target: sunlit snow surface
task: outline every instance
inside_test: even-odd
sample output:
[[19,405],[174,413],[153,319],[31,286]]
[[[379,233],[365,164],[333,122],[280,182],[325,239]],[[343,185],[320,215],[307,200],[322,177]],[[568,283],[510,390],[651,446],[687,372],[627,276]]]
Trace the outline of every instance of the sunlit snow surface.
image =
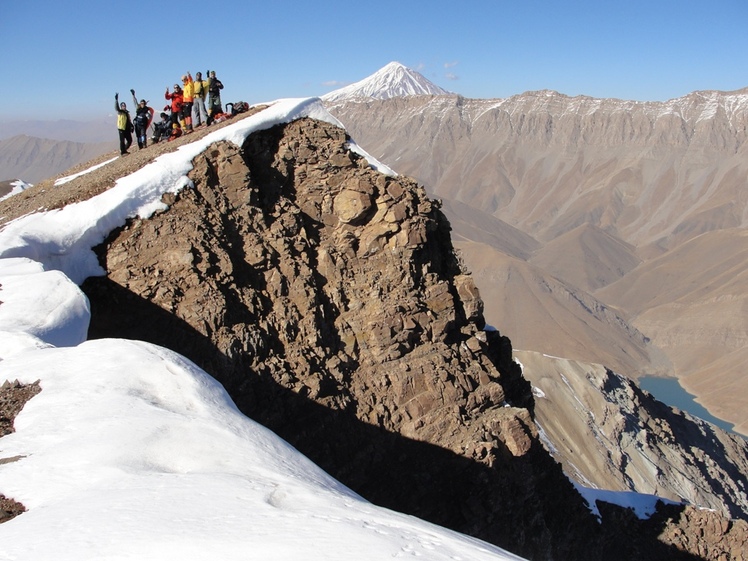
[[90,172],[105,166],[117,159],[116,157],[109,160],[103,162],[88,169],[72,175],[59,178],[54,182],[54,186],[59,186],[69,182],[77,178],[85,175]]
[[53,348],[20,353],[0,363],[1,376],[28,382],[40,379],[43,391],[28,402],[16,421],[17,432],[1,439],[2,457],[23,457],[0,467],[1,492],[22,502],[30,510],[0,527],[1,559],[198,559],[363,559],[422,556],[428,559],[510,559],[498,549],[399,514],[372,506],[325,474],[286,443],[238,412],[219,384],[187,360],[171,352],[146,343],[120,340],[95,340],[70,348]]
[[101,272],[90,249],[130,216],[147,216],[159,207],[162,193],[190,187],[187,176],[192,158],[217,139],[240,143],[250,132],[304,116],[333,121],[317,100],[280,100],[263,112],[219,130],[158,160],[120,181],[106,193],[58,211],[29,215],[0,229],[0,380],[39,381],[43,391],[29,401],[15,420],[15,432],[0,439],[0,493],[24,503],[28,511],[0,526],[0,560],[249,560],[372,560],[399,558],[438,560],[519,559],[483,542],[371,505],[321,471],[285,442],[241,414],[217,382],[183,357],[148,343],[112,339],[84,341],[89,319],[88,302],[75,283]]

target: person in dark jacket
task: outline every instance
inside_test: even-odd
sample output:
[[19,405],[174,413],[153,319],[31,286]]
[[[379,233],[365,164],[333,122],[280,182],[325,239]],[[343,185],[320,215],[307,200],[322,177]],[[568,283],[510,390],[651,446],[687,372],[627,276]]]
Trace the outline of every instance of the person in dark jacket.
[[152,108],[147,106],[147,101],[143,99],[138,102],[135,93],[134,89],[130,89],[136,109],[136,115],[133,123],[139,149],[145,148],[147,145],[147,132],[153,118],[154,112]]
[[169,115],[165,112],[160,113],[161,121],[154,124],[154,133],[152,137],[152,142],[156,143],[163,140],[168,140],[172,133],[172,124]]
[[208,124],[211,124],[215,115],[223,112],[220,95],[220,90],[224,87],[220,80],[217,79],[215,71],[208,71],[209,80],[208,81],[209,106],[208,111]]
[[121,155],[125,155],[128,154],[128,150],[132,143],[132,139],[133,125],[125,102],[120,103],[118,97],[118,93],[115,93],[115,110],[117,113],[117,126],[119,134],[120,148]]

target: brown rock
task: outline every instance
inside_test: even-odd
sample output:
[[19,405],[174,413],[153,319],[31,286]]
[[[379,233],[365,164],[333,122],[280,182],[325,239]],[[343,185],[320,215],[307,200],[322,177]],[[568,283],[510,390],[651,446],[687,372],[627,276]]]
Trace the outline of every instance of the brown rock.
[[370,195],[361,192],[348,189],[344,189],[334,198],[334,211],[342,223],[349,224],[354,223],[360,220],[369,212],[372,207],[372,201]]

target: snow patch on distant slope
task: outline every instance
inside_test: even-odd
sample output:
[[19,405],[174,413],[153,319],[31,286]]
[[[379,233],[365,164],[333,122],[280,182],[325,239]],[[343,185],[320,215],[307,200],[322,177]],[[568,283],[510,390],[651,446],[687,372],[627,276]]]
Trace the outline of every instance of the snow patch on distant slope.
[[93,166],[85,170],[75,174],[67,176],[57,179],[54,183],[55,186],[59,186],[69,182],[77,178],[87,174],[108,164],[118,159],[116,157]]
[[0,197],[0,201],[8,198],[22,192],[28,188],[32,186],[32,185],[25,182],[21,180],[16,180],[10,183],[11,189],[6,195]]

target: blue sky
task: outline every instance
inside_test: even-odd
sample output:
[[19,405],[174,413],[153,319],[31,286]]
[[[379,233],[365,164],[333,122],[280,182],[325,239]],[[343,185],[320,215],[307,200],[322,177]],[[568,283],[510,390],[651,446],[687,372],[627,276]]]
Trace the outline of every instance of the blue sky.
[[6,83],[0,94],[0,119],[25,118],[81,119],[110,112],[116,90],[130,104],[130,87],[157,109],[164,107],[163,91],[187,71],[214,69],[225,84],[224,101],[259,102],[288,97],[316,96],[359,80],[394,60],[419,71],[442,88],[473,98],[503,98],[529,90],[552,89],[565,94],[642,100],[665,100],[703,89],[733,90],[748,86],[748,4],[745,0],[569,0],[565,2],[530,0],[397,1],[381,0],[372,3],[316,1],[137,1],[81,0],[71,2],[44,0],[4,1],[0,5],[0,28],[5,46],[3,58]]

